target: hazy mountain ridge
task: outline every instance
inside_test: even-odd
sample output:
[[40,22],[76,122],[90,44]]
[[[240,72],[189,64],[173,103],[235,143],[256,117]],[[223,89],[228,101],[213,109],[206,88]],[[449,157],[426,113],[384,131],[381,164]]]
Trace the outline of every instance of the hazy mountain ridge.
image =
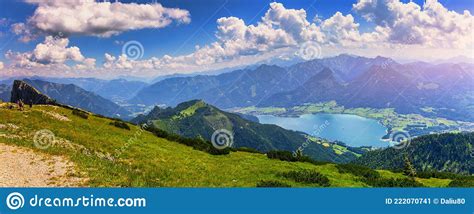
[[337,81],[333,71],[325,67],[322,71],[312,77],[302,85],[294,90],[286,92],[277,93],[273,95],[258,105],[261,106],[287,106],[296,105],[313,102],[323,102],[332,100],[342,92],[343,85]]
[[11,85],[4,84],[0,84],[0,100],[4,101],[8,101],[10,100],[11,92]]
[[148,85],[147,83],[140,81],[129,80],[121,78],[119,79],[108,80],[93,78],[58,78],[52,77],[33,76],[29,77],[23,77],[11,78],[5,79],[0,81],[0,84],[4,84],[11,85],[15,79],[21,79],[40,80],[53,83],[64,84],[73,84],[83,89],[97,94],[114,102],[127,100],[133,97],[139,90]]
[[111,101],[104,98],[91,92],[85,90],[73,84],[63,84],[53,83],[45,81],[39,80],[34,80],[24,79],[24,81],[38,90],[42,93],[54,99],[59,103],[69,105],[80,108],[99,114],[106,116],[113,117],[128,118],[130,112],[129,112]]
[[[253,106],[274,106],[289,107],[307,102],[319,102],[333,100],[347,107],[394,108],[401,113],[420,113],[428,115],[434,114],[421,111],[425,107],[435,107],[438,115],[444,117],[452,119],[474,121],[474,116],[468,117],[462,116],[468,114],[473,115],[474,91],[473,87],[474,65],[466,63],[462,64],[454,64],[450,63],[434,64],[423,62],[416,62],[401,64],[389,58],[382,57],[368,58],[343,54],[339,56],[302,62],[286,68],[273,65],[262,65],[254,69],[245,69],[213,76],[178,77],[163,80],[142,89],[131,102],[148,105],[164,104],[170,106],[192,99],[201,99],[220,108],[227,108]],[[333,76],[329,79],[318,79],[317,74],[324,70],[330,70]],[[323,81],[329,81],[324,88]]]

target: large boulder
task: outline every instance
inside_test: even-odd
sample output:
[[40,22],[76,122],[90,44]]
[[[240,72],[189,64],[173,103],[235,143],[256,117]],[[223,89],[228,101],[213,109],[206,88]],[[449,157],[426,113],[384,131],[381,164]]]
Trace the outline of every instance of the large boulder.
[[15,80],[12,88],[11,95],[11,103],[15,103],[21,100],[26,104],[41,104],[52,105],[56,104],[54,100],[47,96],[43,94],[33,87],[25,82],[20,80]]

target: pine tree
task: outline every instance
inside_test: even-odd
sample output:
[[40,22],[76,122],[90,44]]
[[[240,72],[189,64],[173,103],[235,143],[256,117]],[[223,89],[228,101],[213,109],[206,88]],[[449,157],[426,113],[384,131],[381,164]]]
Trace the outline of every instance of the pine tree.
[[403,171],[405,175],[411,177],[415,177],[416,175],[416,170],[410,160],[408,156],[409,155],[405,155],[404,158],[404,169]]

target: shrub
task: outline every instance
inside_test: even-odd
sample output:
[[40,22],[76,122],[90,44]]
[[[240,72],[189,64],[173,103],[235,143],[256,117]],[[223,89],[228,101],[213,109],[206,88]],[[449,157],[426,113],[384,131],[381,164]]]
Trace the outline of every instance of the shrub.
[[296,181],[294,182],[302,183],[313,184],[317,184],[320,186],[326,187],[330,186],[330,182],[328,178],[320,173],[315,171],[309,170],[304,170],[300,171],[292,171],[280,174],[284,177]]
[[291,185],[278,181],[270,180],[265,180],[267,181],[262,180],[260,181],[256,184],[256,187],[291,187]]
[[463,177],[457,178],[453,180],[449,183],[448,187],[474,187],[474,176],[465,176]]
[[423,185],[412,178],[399,178],[395,179],[391,178],[390,179],[384,178],[370,178],[368,179],[364,179],[364,182],[369,185],[373,187],[423,187]]
[[365,177],[363,178],[370,179],[375,179],[380,177],[380,174],[376,171],[370,168],[364,166],[353,164],[340,164],[335,166],[338,169],[339,173],[350,173],[356,176]]
[[130,128],[127,123],[121,121],[115,120],[117,121],[110,122],[109,124],[114,126],[120,128],[128,130],[130,130]]
[[222,149],[218,149],[213,146],[211,142],[204,140],[200,138],[187,138],[180,136],[176,134],[169,133],[165,131],[149,125],[145,127],[145,130],[152,132],[156,137],[162,138],[192,147],[197,150],[206,152],[207,153],[214,155],[225,155],[230,153],[231,149],[229,148]]
[[73,109],[72,114],[82,118],[84,119],[88,119],[89,113],[85,111],[83,111],[79,109]]
[[294,157],[292,153],[288,151],[270,151],[268,152],[267,153],[267,157],[271,159],[278,159],[284,161],[295,162],[299,160],[295,157]]
[[304,162],[311,163],[315,165],[323,165],[328,163],[314,160],[308,156],[300,155],[295,155],[292,153],[288,151],[270,151],[268,152],[267,153],[267,157],[271,159],[277,159],[282,161],[295,162]]
[[261,154],[263,153],[255,149],[246,147],[242,147],[234,149],[235,151],[239,151],[251,153],[257,153]]
[[394,179],[382,178],[377,171],[367,167],[355,164],[340,164],[335,166],[340,173],[350,173],[356,176],[362,177],[361,181],[373,187],[422,187],[423,185],[412,178]]
[[420,171],[422,172],[417,172],[417,177],[422,178],[431,178],[448,179],[455,179],[463,177],[464,176],[448,172],[444,172],[428,171]]

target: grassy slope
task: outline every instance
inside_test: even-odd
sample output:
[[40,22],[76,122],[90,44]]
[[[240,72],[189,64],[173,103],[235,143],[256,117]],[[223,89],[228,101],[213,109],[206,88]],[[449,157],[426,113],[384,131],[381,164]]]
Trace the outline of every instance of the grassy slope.
[[[130,131],[109,125],[110,119],[91,116],[87,120],[73,115],[71,110],[52,106],[34,106],[32,110],[27,107],[25,111],[11,110],[7,109],[5,103],[0,105],[0,124],[14,124],[19,128],[0,128],[0,143],[13,144],[32,148],[46,153],[66,156],[76,164],[81,175],[89,178],[88,186],[157,186],[190,187],[194,186],[207,187],[254,187],[259,180],[278,180],[294,186],[300,186],[304,185],[278,176],[282,172],[304,169],[314,169],[330,178],[331,186],[344,187],[360,187],[367,186],[351,174],[340,174],[333,164],[317,166],[307,163],[301,163],[287,162],[269,159],[265,155],[242,152],[234,152],[229,155],[219,156],[214,156],[177,143],[158,138],[147,132],[143,132],[137,126],[132,126]],[[33,143],[35,132],[44,129],[51,130],[55,135],[56,143],[51,147],[45,150],[37,149]],[[449,180],[437,181],[426,179],[423,183],[435,186],[442,184],[449,183]],[[63,115],[72,121],[62,121],[42,111]],[[381,170],[384,177],[403,176],[403,175]]]

